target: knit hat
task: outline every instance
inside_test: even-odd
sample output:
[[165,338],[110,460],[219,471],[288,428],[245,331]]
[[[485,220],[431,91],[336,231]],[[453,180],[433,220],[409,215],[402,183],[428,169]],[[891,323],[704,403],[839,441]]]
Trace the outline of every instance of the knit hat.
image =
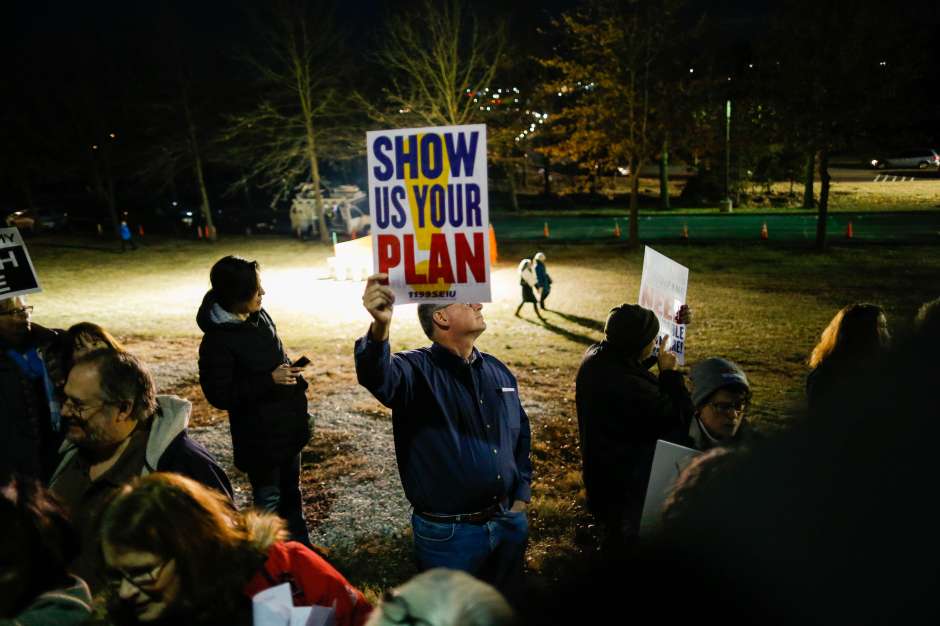
[[712,357],[698,363],[692,367],[690,377],[693,384],[692,399],[693,405],[697,407],[703,403],[715,392],[722,388],[730,386],[742,386],[749,391],[750,387],[746,376],[742,369],[735,363],[722,358]]
[[630,355],[637,354],[652,341],[659,331],[659,322],[654,313],[650,310],[643,307],[624,303],[617,307],[612,308],[606,321],[604,330],[607,342],[618,349]]

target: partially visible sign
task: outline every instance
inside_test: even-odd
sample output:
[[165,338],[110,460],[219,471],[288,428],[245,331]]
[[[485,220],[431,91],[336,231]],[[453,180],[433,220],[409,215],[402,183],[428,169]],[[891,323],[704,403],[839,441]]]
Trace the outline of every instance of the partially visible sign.
[[375,271],[389,274],[389,282],[398,303],[419,302],[490,302],[489,228],[486,145],[486,125],[470,125],[372,131],[366,133],[370,207]]
[[0,228],[0,299],[12,298],[18,296],[42,291],[33,265],[21,235],[17,228]]
[[689,269],[647,246],[645,250],[644,261],[638,302],[640,306],[652,310],[660,321],[660,329],[656,341],[656,347],[654,354],[658,353],[662,339],[667,333],[670,338],[670,345],[665,347],[675,352],[681,365],[685,365],[685,353],[686,329],[685,325],[676,323],[675,318],[680,308],[686,301]]
[[648,534],[659,526],[662,519],[664,503],[672,491],[680,474],[696,455],[697,457],[701,452],[662,440],[658,440],[656,447],[649,481],[644,503],[640,527],[640,535]]

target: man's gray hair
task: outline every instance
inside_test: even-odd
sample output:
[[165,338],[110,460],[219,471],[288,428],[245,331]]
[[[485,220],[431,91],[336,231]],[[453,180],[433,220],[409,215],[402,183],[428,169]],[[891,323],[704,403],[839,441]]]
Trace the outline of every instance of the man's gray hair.
[[136,357],[126,352],[121,352],[109,349],[100,349],[85,355],[76,361],[73,367],[85,365],[94,366],[99,375],[101,398],[111,404],[119,404],[123,402],[132,402],[131,418],[145,422],[157,411],[157,405],[154,382],[151,373]]
[[433,335],[435,326],[433,320],[433,314],[440,309],[446,308],[450,304],[444,304],[438,303],[436,304],[428,303],[418,305],[418,318],[423,331],[429,339],[434,340]]
[[[383,602],[395,602],[396,595],[402,597],[412,619],[436,626],[507,626],[513,622],[514,614],[508,603],[496,589],[464,572],[439,568],[419,574],[396,589],[389,600]],[[387,626],[394,623],[379,606],[372,614],[366,626]]]

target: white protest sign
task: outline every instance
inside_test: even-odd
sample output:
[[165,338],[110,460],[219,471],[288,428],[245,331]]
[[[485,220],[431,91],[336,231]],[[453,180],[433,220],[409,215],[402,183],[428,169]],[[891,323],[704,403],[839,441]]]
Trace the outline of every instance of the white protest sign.
[[0,299],[5,299],[13,297],[42,291],[33,265],[21,235],[17,228],[0,228]]
[[640,534],[645,535],[657,528],[661,522],[665,501],[670,494],[680,474],[694,457],[702,453],[698,451],[658,439],[654,455],[650,477],[645,497],[640,526]]
[[689,269],[647,246],[645,252],[638,304],[653,311],[659,320],[660,328],[656,341],[656,354],[664,334],[670,336],[670,349],[676,353],[679,364],[685,365],[686,325],[674,323],[675,318],[680,308],[686,301]]
[[252,597],[253,626],[335,626],[335,610],[329,607],[315,606],[293,607],[291,588],[289,583],[284,583],[259,592]]
[[485,124],[374,131],[366,133],[374,264],[376,272],[389,273],[389,282],[398,303],[419,302],[491,302],[488,230],[489,226]]

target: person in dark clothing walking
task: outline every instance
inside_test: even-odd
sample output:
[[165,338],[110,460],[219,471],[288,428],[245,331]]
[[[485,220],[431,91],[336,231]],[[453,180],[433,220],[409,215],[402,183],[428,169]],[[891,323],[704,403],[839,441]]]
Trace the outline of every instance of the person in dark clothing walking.
[[[605,326],[605,340],[588,348],[577,374],[576,399],[584,479],[588,507],[602,527],[604,546],[617,549],[637,536],[656,440],[688,426],[692,413],[692,404],[674,353],[661,349],[657,357],[650,357],[660,325],[653,312],[637,305],[624,304],[611,310]],[[682,324],[692,320],[689,308],[684,305],[676,319]],[[658,377],[648,370],[653,363],[658,363],[660,373]],[[662,345],[669,345],[667,335]]]
[[535,293],[535,277],[530,259],[523,259],[518,266],[519,283],[521,288],[521,301],[515,312],[515,316],[519,317],[521,308],[527,303],[532,303],[536,315],[542,320],[542,317],[539,311],[537,300]]
[[261,306],[265,292],[261,285],[259,263],[229,255],[220,260],[212,268],[210,278],[212,288],[205,296],[197,314],[197,323],[204,333],[199,352],[199,372],[201,388],[210,404],[229,413],[235,466],[247,474],[251,484],[255,506],[261,510],[276,513],[285,519],[292,539],[310,547],[309,534],[303,514],[300,489],[301,451],[312,436],[305,392],[308,386],[301,374],[302,368],[291,366],[271,317]]
[[62,375],[58,370],[61,365],[60,355],[66,340],[62,331],[49,330],[32,323],[31,314],[33,307],[28,305],[24,295],[0,300],[0,403],[0,474],[13,472],[47,481],[57,462],[58,448],[62,441],[61,416],[55,385]]
[[539,305],[545,310],[545,301],[551,290],[552,280],[547,271],[545,261],[547,256],[542,252],[537,252],[533,258],[533,262],[537,288],[539,293]]

